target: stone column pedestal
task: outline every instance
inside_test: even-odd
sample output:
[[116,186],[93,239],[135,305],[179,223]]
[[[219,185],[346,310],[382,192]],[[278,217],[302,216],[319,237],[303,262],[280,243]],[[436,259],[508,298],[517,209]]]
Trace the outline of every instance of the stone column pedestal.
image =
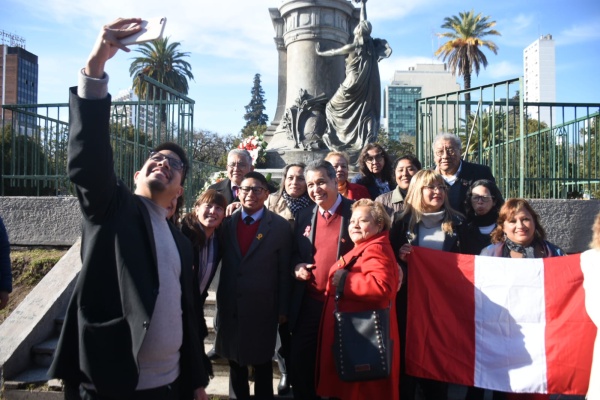
[[[276,34],[275,41],[279,54],[279,78],[278,101],[275,116],[265,136],[269,143],[268,150],[274,150],[287,163],[287,156],[281,152],[287,149],[293,151],[294,142],[288,139],[279,126],[285,110],[293,106],[301,91],[305,89],[312,98],[324,94],[328,99],[333,95],[345,78],[345,57],[321,57],[316,54],[315,46],[318,42],[323,50],[340,47],[348,43],[352,35],[352,31],[359,19],[358,11],[349,0],[289,0],[282,3],[280,7],[269,9]],[[279,157],[268,157],[267,167],[276,167],[269,164]]]

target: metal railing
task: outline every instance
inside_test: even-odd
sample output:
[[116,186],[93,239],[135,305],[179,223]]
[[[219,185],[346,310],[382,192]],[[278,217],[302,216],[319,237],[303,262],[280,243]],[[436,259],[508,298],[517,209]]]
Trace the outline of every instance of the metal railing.
[[[0,182],[0,194],[5,195],[39,196],[44,195],[73,195],[74,191],[67,175],[67,152],[69,115],[67,103],[55,104],[7,105],[2,107],[0,126],[2,134],[1,151],[2,178]],[[149,98],[141,100],[113,101],[111,107],[110,139],[112,147],[116,175],[133,189],[133,175],[142,165],[153,147],[165,141],[172,141],[182,146],[188,154],[192,154],[194,101],[186,96],[146,76],[140,76],[148,85]],[[191,159],[185,186],[186,205],[191,205],[208,177],[219,168]]]
[[516,79],[417,100],[417,135],[416,139],[417,155],[425,167],[434,165],[432,142],[439,132],[449,132],[459,136],[463,145],[463,159],[487,165],[492,169],[498,185],[506,197],[547,198],[580,198],[589,196],[600,197],[600,142],[596,134],[600,128],[600,104],[578,103],[543,103],[523,102],[523,79]]

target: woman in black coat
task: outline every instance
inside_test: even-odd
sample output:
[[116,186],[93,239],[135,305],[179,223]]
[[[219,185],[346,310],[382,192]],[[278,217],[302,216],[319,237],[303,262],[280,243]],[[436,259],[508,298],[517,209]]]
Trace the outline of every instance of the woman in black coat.
[[[225,197],[214,189],[208,189],[198,197],[194,205],[192,211],[185,215],[181,224],[181,232],[192,241],[194,254],[193,273],[193,289],[200,336],[202,341],[209,335],[203,311],[205,301],[208,295],[208,290],[214,277],[221,258],[219,247],[217,229],[223,221],[227,204]],[[207,358],[209,367],[211,365]]]
[[468,254],[479,255],[482,249],[488,246],[491,242],[490,234],[497,227],[498,214],[500,209],[504,203],[504,199],[495,183],[489,180],[482,179],[474,182],[468,190],[465,201],[466,219],[466,225],[464,242],[461,246],[461,253]]

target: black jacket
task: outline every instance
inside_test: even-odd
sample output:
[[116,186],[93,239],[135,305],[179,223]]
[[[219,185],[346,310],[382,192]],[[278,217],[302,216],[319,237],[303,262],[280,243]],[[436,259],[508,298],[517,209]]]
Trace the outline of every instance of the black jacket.
[[[159,287],[155,245],[149,213],[141,199],[130,191],[115,175],[109,138],[110,96],[100,100],[88,100],[77,97],[75,88],[71,88],[70,103],[70,132],[68,154],[68,173],[75,186],[83,215],[82,242],[82,268],[69,305],[54,359],[49,372],[49,376],[63,379],[72,385],[81,382],[92,382],[99,394],[122,399],[130,398],[137,385],[139,370],[137,358],[152,317]],[[192,249],[189,241],[170,223],[170,229],[181,257],[181,270],[183,341],[180,353],[182,398],[191,398],[193,389],[208,385],[208,376],[202,363],[203,347],[200,343],[192,296]]]
[[471,163],[466,161],[462,161],[461,169],[456,181],[448,190],[448,197],[452,208],[464,215],[466,212],[464,203],[468,189],[476,180],[485,179],[489,180],[495,183],[495,179],[492,174],[491,170],[488,166],[479,164]]

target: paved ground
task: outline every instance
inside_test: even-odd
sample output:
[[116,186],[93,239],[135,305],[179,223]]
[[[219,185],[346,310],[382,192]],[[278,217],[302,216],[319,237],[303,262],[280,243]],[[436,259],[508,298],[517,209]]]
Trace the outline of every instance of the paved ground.
[[[215,376],[211,381],[207,390],[210,399],[216,397],[220,399],[225,399],[229,398],[228,393],[229,385],[227,376]],[[275,378],[273,382],[274,393],[277,394],[277,386],[279,382],[279,378]],[[276,398],[285,399],[292,399],[291,393],[287,396],[276,396]],[[252,395],[253,392],[253,386],[251,381],[250,391]]]

